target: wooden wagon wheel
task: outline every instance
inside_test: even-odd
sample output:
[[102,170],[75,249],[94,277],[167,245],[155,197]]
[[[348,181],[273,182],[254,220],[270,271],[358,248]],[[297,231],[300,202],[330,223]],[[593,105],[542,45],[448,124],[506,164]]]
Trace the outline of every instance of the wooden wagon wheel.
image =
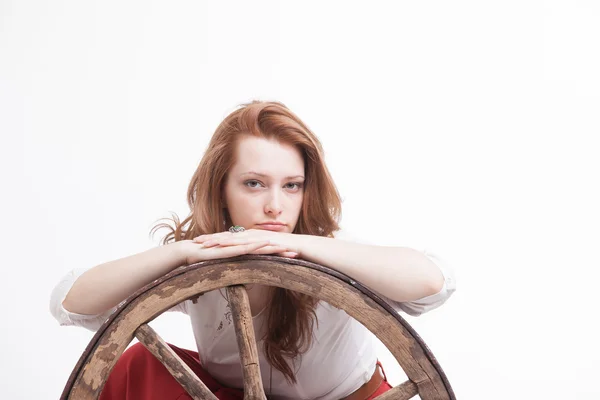
[[258,365],[258,355],[247,294],[243,284],[263,284],[292,290],[310,295],[345,311],[377,336],[391,352],[405,372],[409,380],[379,396],[378,400],[409,399],[418,394],[423,400],[444,399],[455,399],[452,389],[441,367],[420,337],[396,311],[376,294],[347,276],[327,267],[305,261],[273,256],[248,255],[234,258],[207,261],[178,268],[134,293],[111,315],[91,340],[74,369],[64,389],[61,399],[94,400],[98,398],[117,360],[135,337],[153,353],[194,399],[217,399],[193,372],[147,324],[168,309],[183,301],[212,290],[227,287],[244,376],[244,399],[266,399]]

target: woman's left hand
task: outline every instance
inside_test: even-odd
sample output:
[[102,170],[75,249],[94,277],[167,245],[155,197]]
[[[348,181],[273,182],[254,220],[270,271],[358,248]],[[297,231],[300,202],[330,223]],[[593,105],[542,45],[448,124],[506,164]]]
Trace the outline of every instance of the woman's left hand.
[[[250,254],[276,254],[284,257],[295,258],[299,256],[299,251],[295,239],[296,235],[292,234],[259,229],[249,229],[242,232],[233,233],[228,231],[212,234],[201,235],[192,240],[197,243],[202,243],[204,247],[212,247],[216,246],[225,247],[235,245],[241,245],[253,243],[259,241],[269,241],[270,244]],[[277,251],[269,252],[270,247],[274,249],[286,248],[288,250],[283,252]]]

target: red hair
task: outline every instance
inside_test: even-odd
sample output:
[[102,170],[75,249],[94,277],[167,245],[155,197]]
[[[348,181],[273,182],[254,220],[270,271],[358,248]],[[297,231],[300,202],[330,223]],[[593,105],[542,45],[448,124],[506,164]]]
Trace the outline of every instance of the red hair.
[[[235,162],[235,152],[237,141],[244,135],[276,140],[282,143],[291,145],[298,149],[303,156],[305,168],[304,194],[302,208],[293,233],[332,237],[333,232],[339,229],[338,223],[341,216],[341,198],[325,164],[322,145],[314,134],[299,118],[280,102],[252,101],[231,113],[218,126],[211,139],[207,149],[190,182],[187,195],[191,213],[182,223],[173,215],[174,228],[169,224],[158,224],[152,231],[165,226],[171,230],[163,239],[163,244],[193,238],[200,235],[221,232],[231,223],[222,206],[222,193],[227,174]],[[272,366],[282,372],[288,381],[296,383],[295,375],[285,358],[292,360],[309,349],[312,339],[312,330],[316,318],[315,309],[317,300],[307,295],[276,287],[267,306],[267,332],[264,338],[264,348],[267,359]]]

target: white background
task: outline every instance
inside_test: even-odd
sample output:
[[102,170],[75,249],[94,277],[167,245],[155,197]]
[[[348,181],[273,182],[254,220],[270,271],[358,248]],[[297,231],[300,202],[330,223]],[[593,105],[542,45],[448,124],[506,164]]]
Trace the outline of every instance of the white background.
[[[585,399],[600,398],[598,328],[599,209],[600,7],[597,1],[522,1],[332,2],[70,1],[5,1],[0,1],[0,110],[2,304],[0,399],[57,399],[92,333],[81,328],[59,327],[48,311],[49,294],[62,275],[75,267],[87,267],[148,249],[158,244],[147,235],[154,222],[172,211],[187,216],[186,187],[217,124],[239,104],[253,99],[280,100],[300,116],[324,143],[328,163],[344,200],[343,226],[372,243],[427,248],[445,258],[457,273],[458,290],[443,307],[417,318],[406,317],[426,341],[446,373],[459,399]],[[184,315],[163,315],[153,324],[167,340],[192,349],[193,339]],[[382,351],[381,358],[393,384],[401,379],[399,366]]]

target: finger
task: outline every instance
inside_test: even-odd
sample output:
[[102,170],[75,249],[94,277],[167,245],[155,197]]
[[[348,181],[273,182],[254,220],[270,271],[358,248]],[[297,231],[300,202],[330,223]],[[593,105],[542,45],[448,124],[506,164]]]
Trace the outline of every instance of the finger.
[[[215,239],[204,242],[203,245],[206,247],[212,247],[218,245],[223,247],[230,246],[242,245],[256,242],[258,238],[243,237],[236,236],[234,237],[219,239]],[[261,240],[264,241],[265,239]]]
[[226,247],[234,245],[243,245],[252,243],[256,243],[256,241],[254,240],[236,240],[235,243],[225,240],[214,239],[212,240],[206,241],[202,243],[203,246],[207,248],[218,246],[221,247]]
[[[216,239],[229,237],[233,235],[233,233],[228,231],[223,231],[225,232],[219,232],[217,233],[200,235],[194,238],[193,241],[199,243],[207,241]],[[240,235],[245,233],[244,232],[237,232],[236,235]]]
[[261,241],[263,242],[258,242],[241,245],[237,246],[217,247],[212,248],[208,250],[215,253],[219,257],[232,257],[245,254],[250,254],[254,251],[258,250],[264,247],[269,245],[268,241]]
[[250,253],[253,254],[272,254],[281,253],[287,251],[288,249],[284,247],[272,245],[268,245],[261,248],[255,250]]
[[200,243],[210,240],[214,238],[216,234],[205,234],[196,237],[192,240],[195,242]]
[[297,254],[299,253],[288,251],[280,253],[277,254],[283,257],[291,258],[295,258],[299,255]]

